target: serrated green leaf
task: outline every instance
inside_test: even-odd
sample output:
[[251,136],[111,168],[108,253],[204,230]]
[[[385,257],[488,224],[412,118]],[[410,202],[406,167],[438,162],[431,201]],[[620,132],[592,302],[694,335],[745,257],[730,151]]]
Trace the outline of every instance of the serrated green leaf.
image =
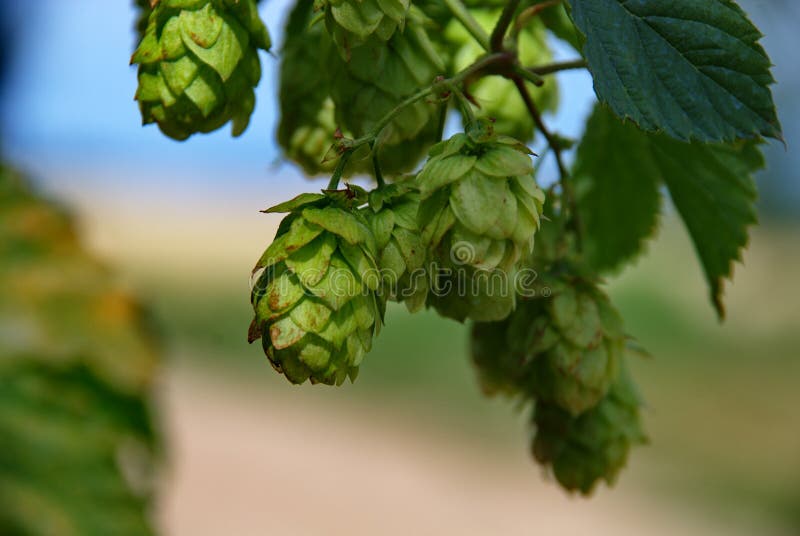
[[781,139],[782,134],[769,86],[774,82],[770,70],[770,60],[758,42],[761,35],[733,0],[651,0],[632,2],[621,0],[571,0],[572,12],[576,25],[587,36],[584,52],[594,79],[595,91],[602,102],[607,102],[619,117],[630,118],[647,131],[661,130],[677,139],[713,142],[765,136]]
[[659,178],[660,174],[650,152],[650,139],[631,122],[623,123],[606,107],[598,106],[589,120],[577,154],[573,177],[576,199],[581,220],[583,237],[583,258],[598,272],[614,270],[641,251],[645,243],[656,231],[660,209]]
[[736,146],[689,144],[680,143],[660,135],[652,148],[654,161],[661,171],[671,197],[683,220],[693,241],[710,287],[710,296],[720,318],[724,318],[725,312],[722,300],[723,280],[732,276],[734,261],[741,260],[741,252],[748,242],[748,227],[757,221],[755,203],[757,195],[752,174],[764,166],[764,160],[759,147],[754,143],[747,143]]

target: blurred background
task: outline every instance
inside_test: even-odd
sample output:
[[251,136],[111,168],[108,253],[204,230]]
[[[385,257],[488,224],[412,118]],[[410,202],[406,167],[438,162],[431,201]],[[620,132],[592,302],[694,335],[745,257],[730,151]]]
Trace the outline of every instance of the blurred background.
[[[647,403],[645,419],[652,445],[637,449],[614,491],[602,488],[589,500],[568,497],[542,474],[529,456],[526,415],[504,401],[482,398],[466,355],[466,327],[424,313],[411,317],[399,308],[389,310],[387,325],[354,384],[337,389],[292,386],[272,371],[258,346],[247,346],[250,268],[274,234],[278,219],[258,211],[303,191],[323,188],[283,162],[275,143],[277,60],[263,54],[264,75],[250,129],[235,141],[224,131],[176,144],[153,127],[142,128],[134,96],[137,75],[128,62],[134,43],[132,2],[40,0],[33,2],[0,2],[12,47],[2,47],[8,69],[0,94],[1,147],[6,159],[33,176],[42,190],[72,206],[88,247],[116,270],[124,285],[152,306],[170,357],[160,395],[169,452],[157,517],[166,533],[178,535],[259,534],[571,534],[800,535],[800,239],[800,182],[796,178],[800,82],[795,53],[800,7],[792,1],[754,0],[741,2],[766,36],[763,41],[775,64],[775,92],[789,150],[774,142],[767,147],[770,168],[759,176],[761,223],[727,293],[728,320],[720,326],[707,300],[705,283],[684,230],[667,209],[659,237],[645,257],[609,282],[610,293],[624,314],[629,330],[654,357],[633,364]],[[564,134],[578,135],[594,98],[588,74],[560,74],[563,113],[548,119]],[[271,0],[262,4],[262,14],[278,44],[288,1]]]

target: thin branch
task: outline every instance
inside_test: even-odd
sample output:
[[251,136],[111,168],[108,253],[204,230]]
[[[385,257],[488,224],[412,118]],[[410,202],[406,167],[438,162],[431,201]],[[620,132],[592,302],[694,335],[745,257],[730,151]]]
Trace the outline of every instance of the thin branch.
[[529,20],[539,15],[543,11],[548,8],[562,4],[562,0],[549,0],[551,1],[542,2],[531,6],[523,10],[517,18],[512,31],[514,34],[518,34],[525,26]]
[[373,150],[372,159],[374,175],[376,180],[378,187],[381,187],[385,185],[385,181],[383,177],[379,162],[379,159],[377,150]]
[[345,151],[342,155],[333,173],[328,185],[327,190],[335,190],[339,187],[339,182],[349,159],[352,154],[352,151]]
[[490,51],[491,49],[489,37],[477,21],[472,16],[464,4],[459,0],[444,0],[444,3],[454,16],[486,51]]
[[570,60],[572,61],[557,62],[540,66],[527,68],[527,70],[535,75],[542,76],[552,74],[567,70],[583,69],[588,67],[586,60],[582,59]]
[[568,171],[563,161],[562,148],[559,141],[546,126],[537,107],[528,90],[523,79],[519,77],[513,77],[513,81],[527,109],[537,128],[545,138],[555,157],[559,171],[561,188],[568,208],[572,226],[576,236],[576,244],[579,252],[582,248],[582,227],[577,207],[576,197],[570,180]]
[[504,49],[503,42],[508,29],[520,4],[520,0],[508,0],[508,1],[503,10],[499,19],[494,28],[490,37],[490,46],[492,51],[499,52]]

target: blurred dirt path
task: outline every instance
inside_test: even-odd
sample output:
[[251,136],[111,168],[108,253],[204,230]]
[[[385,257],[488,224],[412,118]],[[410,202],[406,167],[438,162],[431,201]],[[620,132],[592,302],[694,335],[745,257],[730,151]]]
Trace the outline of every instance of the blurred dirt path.
[[636,536],[745,535],[729,525],[724,528],[626,489],[600,493],[590,501],[569,498],[545,481],[528,463],[469,452],[445,434],[431,437],[405,424],[401,426],[377,409],[368,407],[361,416],[357,410],[313,402],[299,406],[294,396],[289,399],[249,386],[180,369],[169,372],[165,393],[171,439],[171,469],[160,518],[171,536],[210,536],[457,535]]

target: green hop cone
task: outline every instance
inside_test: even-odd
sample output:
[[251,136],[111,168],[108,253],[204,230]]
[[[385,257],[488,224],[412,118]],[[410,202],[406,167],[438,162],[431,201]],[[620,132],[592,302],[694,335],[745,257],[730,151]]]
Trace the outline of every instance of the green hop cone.
[[[513,82],[500,76],[488,76],[470,85],[469,90],[470,94],[479,105],[483,115],[493,119],[496,132],[529,142],[534,136],[534,123],[523,100]],[[527,66],[547,64],[554,59],[547,42],[547,31],[539,19],[529,20],[519,35],[516,43],[517,53],[521,64]],[[451,20],[444,32],[445,39],[456,49],[451,62],[453,72],[462,70],[475,62],[485,52],[458,20]],[[534,101],[540,111],[555,111],[558,105],[559,91],[555,79],[548,79],[543,87],[537,88],[530,83],[526,83]],[[500,9],[470,9],[471,14],[487,33],[491,32],[500,15]]]
[[408,181],[383,186],[370,193],[369,206],[364,209],[365,214],[376,240],[378,252],[378,264],[381,270],[382,294],[385,298],[404,303],[410,312],[416,312],[424,306],[428,290],[428,279],[424,269],[425,261],[425,248],[421,240],[417,226],[417,216],[419,205],[419,195]]
[[261,72],[258,49],[270,49],[270,39],[266,28],[258,15],[255,0],[159,0],[149,15],[146,32],[130,62],[139,65],[139,86],[135,97],[139,102],[144,124],[156,123],[165,135],[181,141],[198,132],[206,133],[216,130],[230,121],[233,125],[233,135],[238,136],[247,128],[255,103],[254,88],[260,80]]
[[322,0],[317,4],[317,9],[324,9],[326,28],[336,43],[340,53],[345,60],[349,59],[353,48],[372,40],[382,43],[388,41],[398,29],[402,30],[408,13],[410,4],[410,0]]
[[479,383],[484,393],[488,396],[504,395],[510,397],[515,397],[523,393],[520,389],[527,371],[526,356],[512,352],[507,340],[508,324],[507,320],[498,322],[477,322],[473,324],[470,337],[470,352],[478,377]]
[[554,475],[560,484],[569,491],[577,491],[585,495],[590,494],[602,479],[610,485],[614,483],[619,472],[625,466],[631,446],[646,443],[646,437],[643,431],[640,418],[640,399],[627,374],[622,374],[598,405],[577,417],[549,402],[537,402],[533,417],[535,432],[532,448],[534,456],[541,464],[551,467]]
[[[428,86],[444,71],[444,67],[427,34],[422,21],[411,15],[404,29],[396,32],[388,42],[370,42],[352,49],[349,60],[342,59],[329,38],[323,45],[327,61],[326,70],[331,73],[330,94],[335,106],[337,125],[354,137],[361,137],[371,132],[381,119],[420,88]],[[442,104],[423,99],[408,106],[381,131],[379,157],[382,170],[391,175],[406,172],[413,169],[438,137]]]
[[429,301],[442,315],[461,321],[468,318],[478,321],[494,321],[503,319],[513,310],[515,302],[517,262],[531,251],[543,208],[544,194],[536,184],[528,148],[512,138],[494,135],[489,124],[481,122],[470,127],[468,134],[459,134],[433,147],[428,160],[417,178],[422,200],[418,219],[422,237],[431,256],[432,270],[432,286]]
[[530,365],[526,390],[531,390],[541,400],[558,406],[572,415],[578,415],[592,408],[603,398],[618,375],[620,363],[625,352],[626,340],[621,318],[606,296],[594,283],[581,279],[561,279],[552,279],[552,287],[548,287],[552,295],[523,301],[509,319],[507,339],[514,353],[525,356]]
[[326,36],[324,25],[311,23],[313,0],[300,0],[291,12],[284,32],[285,37],[280,56],[279,89],[280,119],[277,132],[277,139],[287,158],[300,165],[307,175],[330,174],[335,166],[335,159],[324,160],[335,140],[336,133],[335,106],[329,96],[329,82],[325,75],[326,71],[320,49]]
[[143,39],[146,33],[150,13],[152,9],[151,0],[134,0],[134,4],[137,11],[137,16],[135,24],[135,27],[139,40]]
[[265,352],[274,367],[293,383],[311,382],[340,385],[348,376],[354,381],[361,361],[371,347],[373,338],[382,324],[383,309],[376,292],[379,286],[375,240],[363,216],[352,208],[351,196],[363,197],[361,192],[349,188],[345,191],[322,194],[303,194],[290,201],[271,208],[265,212],[289,212],[279,228],[275,239],[256,265],[256,270],[263,270],[254,287],[251,298],[255,313],[249,336],[250,343],[261,337]]

